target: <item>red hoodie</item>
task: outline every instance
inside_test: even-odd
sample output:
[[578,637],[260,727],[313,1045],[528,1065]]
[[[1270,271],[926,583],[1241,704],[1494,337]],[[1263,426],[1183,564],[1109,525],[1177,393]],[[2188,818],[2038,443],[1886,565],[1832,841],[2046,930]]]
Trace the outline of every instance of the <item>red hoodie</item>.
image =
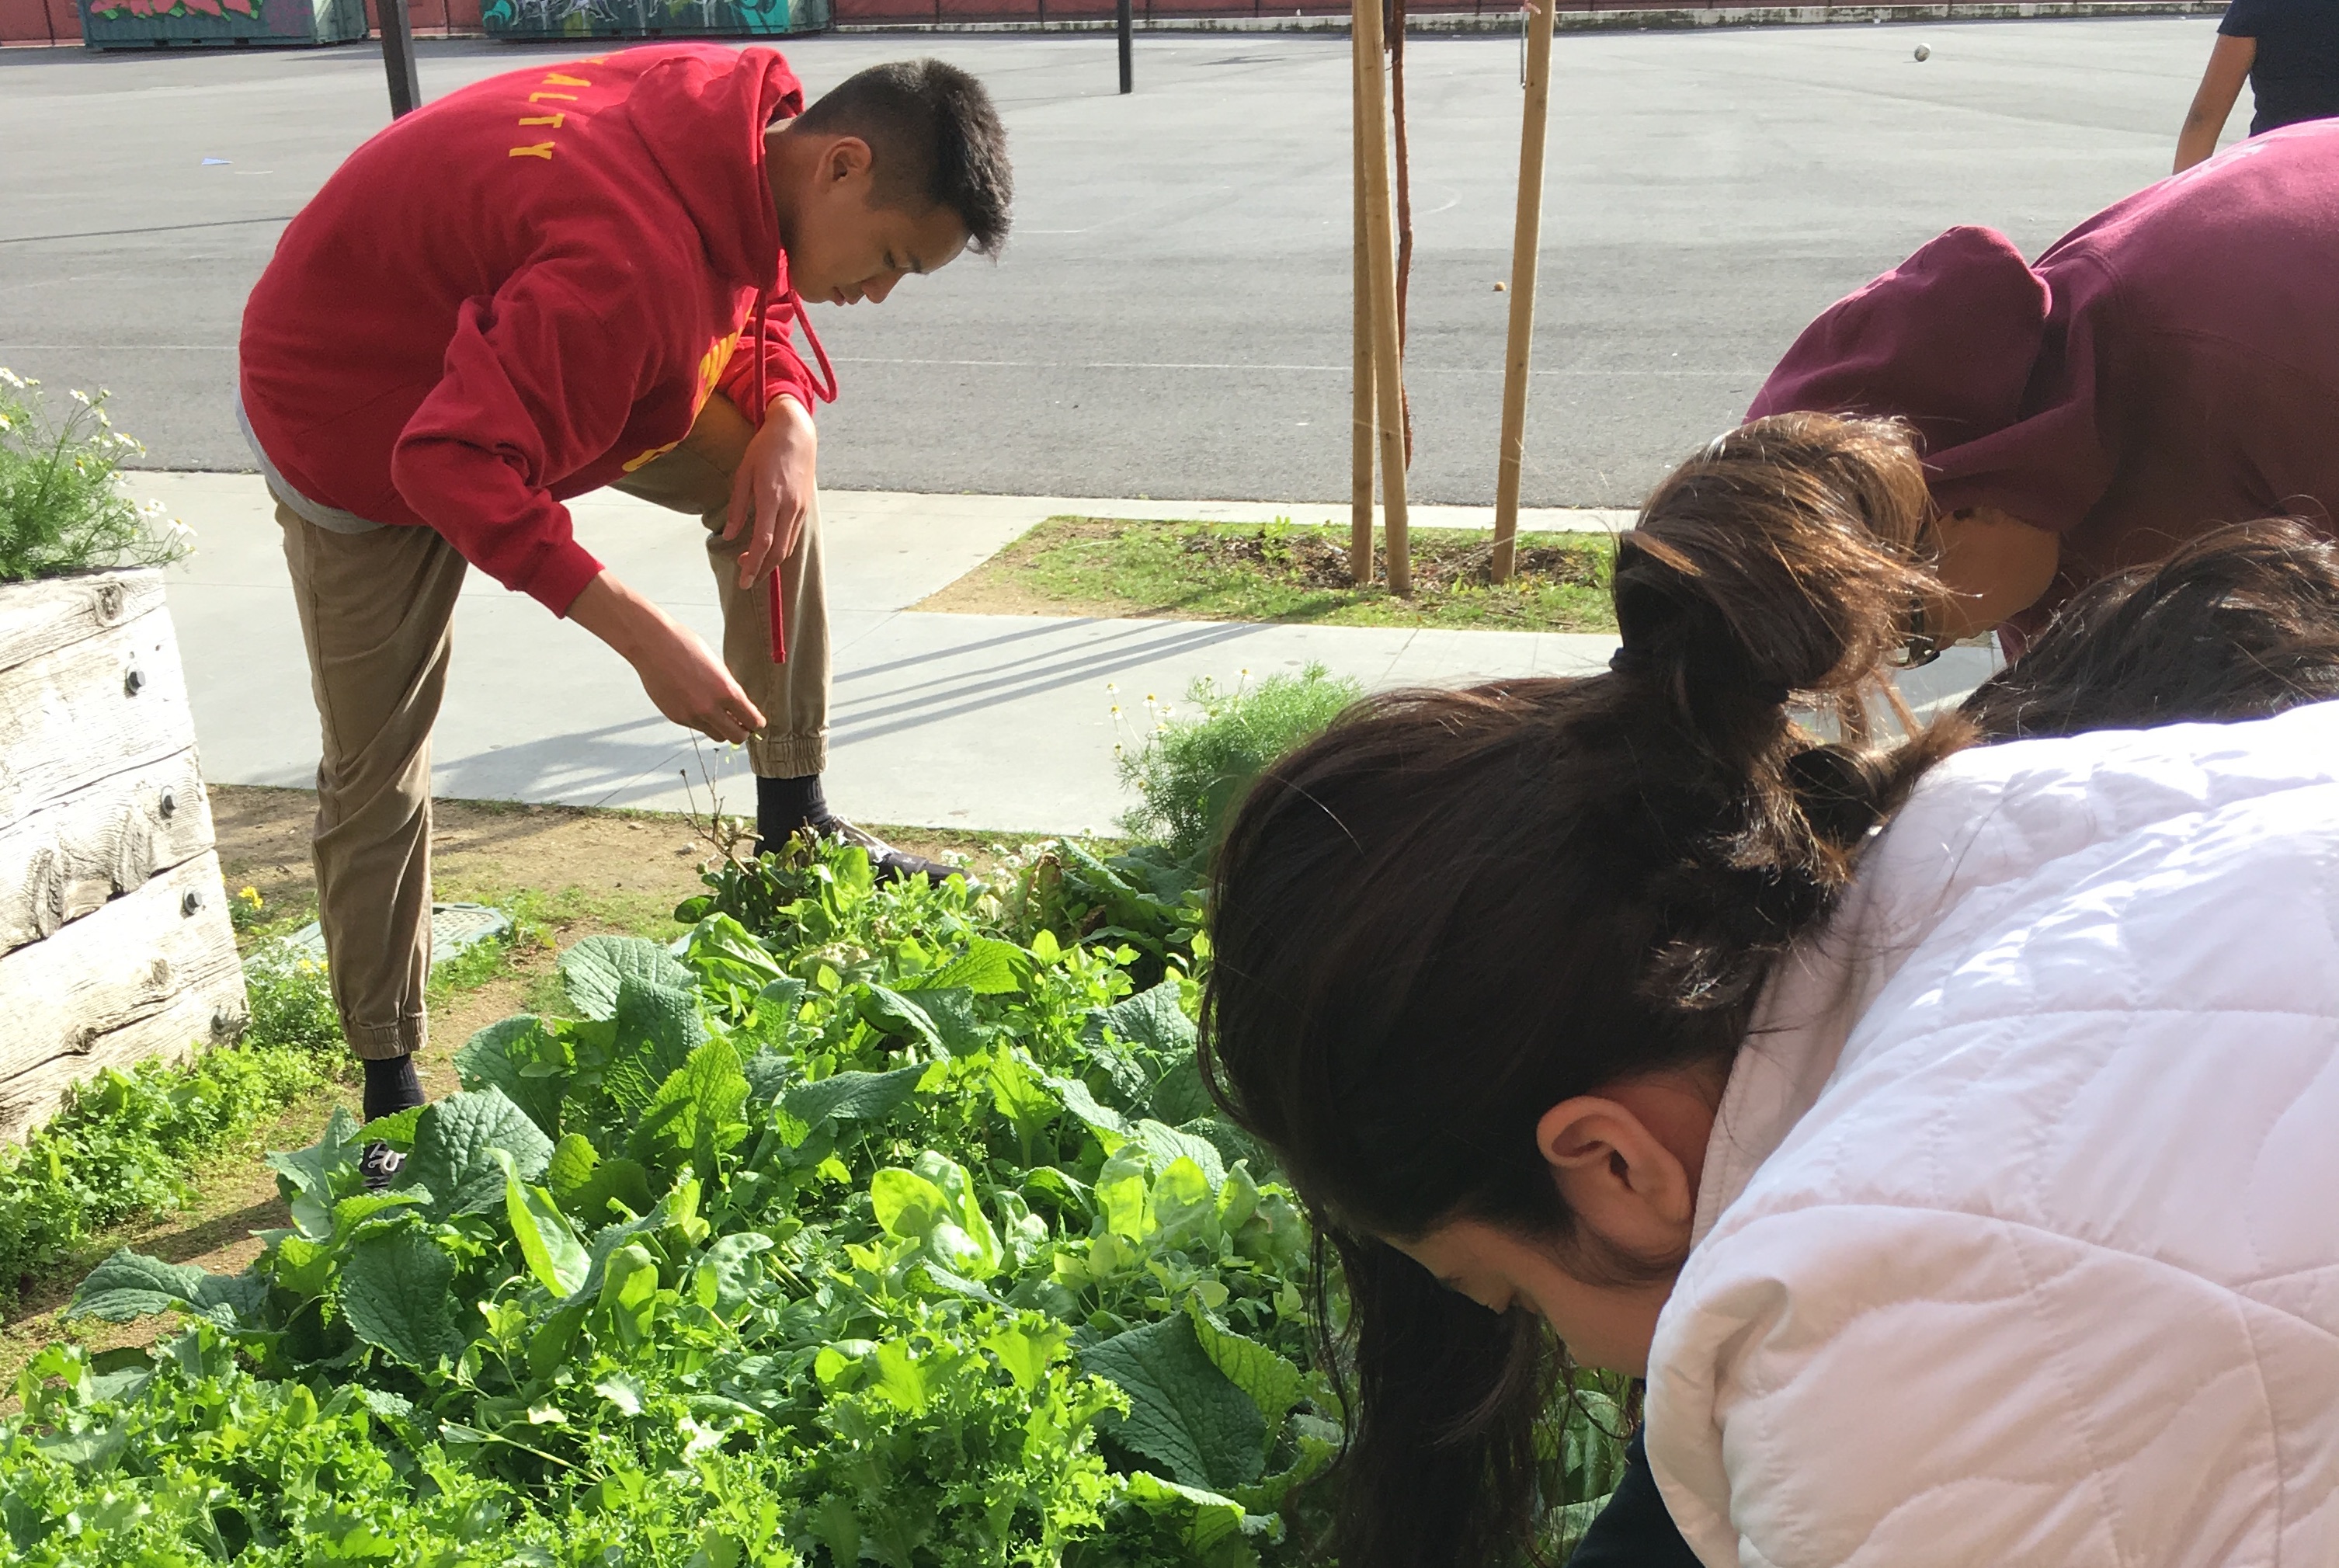
[[802,87],[779,54],[767,50],[666,44],[508,74],[466,87],[396,123],[358,149],[291,223],[246,306],[240,347],[242,399],[255,436],[287,484],[308,498],[380,524],[431,527],[496,579],[563,615],[601,567],[575,539],[563,499],[606,485],[679,443],[711,391],[718,387],[759,421],[768,395],[829,399],[787,343],[802,305],[790,290],[763,162],[765,127],[802,112]]
[[2339,513],[2339,301],[2332,262],[2339,251],[2339,121],[2323,120],[2263,134],[2111,206],[2059,240],[2032,265],[1999,233],[1955,228],[1818,318],[1788,350],[1749,410],[1750,419],[1792,409],[1904,417],[1920,435],[1932,497],[1947,511],[1986,503],[2061,537],[2061,568],[2047,596],[2008,624],[2013,652],[2077,589],[2122,568],[2163,559],[2179,545],[2220,524],[2293,512],[2330,532]]

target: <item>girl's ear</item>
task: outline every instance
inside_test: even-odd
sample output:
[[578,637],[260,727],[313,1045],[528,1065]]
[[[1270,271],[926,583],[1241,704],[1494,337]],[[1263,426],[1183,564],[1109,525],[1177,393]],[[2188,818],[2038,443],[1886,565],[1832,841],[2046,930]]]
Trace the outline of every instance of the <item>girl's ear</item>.
[[1537,1122],[1537,1142],[1563,1203],[1584,1228],[1613,1247],[1636,1257],[1678,1257],[1687,1247],[1696,1204],[1696,1178],[1683,1159],[1653,1131],[1639,1111],[1617,1099],[1581,1095],[1551,1107]]

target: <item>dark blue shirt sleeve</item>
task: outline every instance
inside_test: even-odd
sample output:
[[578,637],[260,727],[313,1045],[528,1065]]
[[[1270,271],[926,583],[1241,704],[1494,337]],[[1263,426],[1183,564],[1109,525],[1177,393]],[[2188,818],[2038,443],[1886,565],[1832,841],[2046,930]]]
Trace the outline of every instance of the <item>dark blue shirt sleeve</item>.
[[1567,1568],[1702,1568],[1699,1560],[1686,1545],[1666,1509],[1646,1457],[1642,1431],[1635,1429],[1626,1450],[1626,1470],[1614,1493],[1568,1560]]

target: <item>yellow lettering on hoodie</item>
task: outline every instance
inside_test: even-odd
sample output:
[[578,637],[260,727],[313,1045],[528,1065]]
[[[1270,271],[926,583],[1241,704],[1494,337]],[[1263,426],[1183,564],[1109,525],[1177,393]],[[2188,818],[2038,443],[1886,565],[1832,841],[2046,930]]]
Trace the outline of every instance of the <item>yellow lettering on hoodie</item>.
[[556,112],[542,116],[522,117],[517,123],[523,126],[549,126],[557,130],[561,127],[565,119],[565,113],[561,112]]
[[511,157],[535,157],[548,161],[554,156],[554,143],[548,141],[537,143],[512,147],[508,155]]
[[648,449],[623,465],[621,472],[631,474],[657,459],[676,449],[681,443],[676,441]]
[[557,73],[548,74],[542,84],[549,86],[589,87],[592,84],[588,81],[566,75]]
[[694,415],[705,404],[723,373],[742,334],[735,331],[725,337],[715,340],[699,364],[699,385],[694,399]]

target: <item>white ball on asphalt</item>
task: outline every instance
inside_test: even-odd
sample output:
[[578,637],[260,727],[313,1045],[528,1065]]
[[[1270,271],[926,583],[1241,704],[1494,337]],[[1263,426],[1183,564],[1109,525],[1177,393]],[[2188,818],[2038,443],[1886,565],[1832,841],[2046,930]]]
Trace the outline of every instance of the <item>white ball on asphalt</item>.
[[1929,45],[1922,44],[1919,44],[1914,50],[1914,58],[1920,63],[1929,58],[1930,51]]

